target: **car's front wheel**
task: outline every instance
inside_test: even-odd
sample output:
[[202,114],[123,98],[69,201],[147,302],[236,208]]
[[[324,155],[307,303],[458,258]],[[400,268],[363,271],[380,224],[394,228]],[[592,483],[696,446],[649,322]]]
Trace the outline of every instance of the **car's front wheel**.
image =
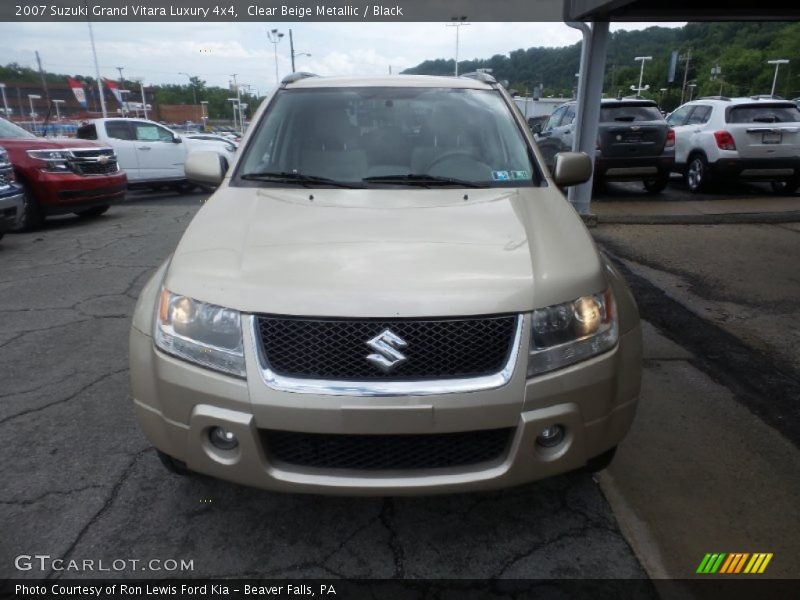
[[165,468],[172,473],[183,476],[188,476],[194,473],[187,467],[185,463],[157,449],[156,450],[157,454],[160,461]]
[[702,155],[696,154],[690,158],[685,175],[686,184],[690,191],[694,193],[698,193],[707,189],[709,181],[709,176],[708,163]]
[[19,218],[16,230],[21,231],[30,231],[38,228],[44,223],[44,213],[35,195],[29,186],[23,182],[19,182],[23,192],[23,198],[22,213]]
[[80,211],[77,211],[75,214],[79,216],[79,217],[88,218],[96,217],[101,215],[108,211],[110,207],[109,205],[100,206],[94,207]]

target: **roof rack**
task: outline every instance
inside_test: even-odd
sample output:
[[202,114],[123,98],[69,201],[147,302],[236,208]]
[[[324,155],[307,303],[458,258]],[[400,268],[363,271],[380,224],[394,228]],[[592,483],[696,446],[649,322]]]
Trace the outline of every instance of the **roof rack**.
[[762,95],[756,95],[750,96],[750,99],[755,100],[767,99],[778,100],[786,100],[782,96],[776,95],[760,94]]
[[731,98],[726,96],[716,95],[714,96],[704,96],[696,99],[699,100],[712,100],[727,101],[731,101]]
[[458,76],[461,77],[474,79],[485,83],[492,84],[497,83],[497,80],[491,75],[485,72],[481,71],[476,71],[474,72],[466,73]]
[[288,75],[282,79],[281,84],[284,85],[290,84],[303,79],[307,78],[316,77],[320,77],[314,73],[304,72],[295,72]]

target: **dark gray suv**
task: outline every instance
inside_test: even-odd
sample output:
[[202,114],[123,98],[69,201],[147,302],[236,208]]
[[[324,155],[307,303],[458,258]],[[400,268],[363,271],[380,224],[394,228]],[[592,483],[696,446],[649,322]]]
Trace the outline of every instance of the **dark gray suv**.
[[[600,184],[604,181],[643,181],[646,190],[652,193],[659,193],[666,187],[674,162],[675,134],[666,122],[654,101],[642,99],[602,99],[594,165],[595,184]],[[576,102],[572,101],[558,107],[535,138],[545,158],[546,163],[552,170],[555,154],[572,150]]]

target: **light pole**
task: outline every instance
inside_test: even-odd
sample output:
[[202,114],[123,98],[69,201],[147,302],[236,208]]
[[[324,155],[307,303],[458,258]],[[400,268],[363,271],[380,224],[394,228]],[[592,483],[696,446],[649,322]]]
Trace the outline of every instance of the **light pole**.
[[666,88],[660,88],[659,91],[660,92],[659,99],[659,109],[661,109],[663,100],[664,93],[668,91],[668,89]]
[[237,105],[239,101],[239,97],[234,97],[236,98],[228,98],[227,100],[232,103],[233,119],[234,126],[236,125],[237,121],[236,113]]
[[28,94],[29,101],[30,105],[30,114],[34,131],[36,130],[36,122],[35,120],[36,114],[34,111],[33,100],[41,99],[41,95],[32,94]]
[[201,107],[203,126],[203,132],[207,131],[208,109],[208,101],[200,101]]
[[139,84],[140,90],[141,100],[144,119],[148,119],[145,91],[143,85],[143,77],[137,77],[132,80]]
[[447,27],[456,27],[456,37],[455,60],[455,65],[454,74],[457,78],[458,74],[459,44],[459,37],[460,27],[470,25],[469,23],[465,23],[467,16],[462,15],[462,16],[451,17],[451,20],[455,22],[446,25]]
[[107,118],[107,110],[104,95],[102,80],[99,69],[91,21],[87,20],[91,43],[94,64],[101,108],[103,118]]
[[53,99],[52,102],[55,105],[56,109],[57,116],[57,120],[60,121],[61,117],[60,116],[60,110],[59,106],[64,103],[65,103],[65,100],[57,99]]
[[652,60],[652,56],[641,56],[639,57],[635,57],[634,61],[641,61],[641,66],[639,84],[637,90],[637,95],[641,95],[641,91],[645,90],[650,88],[642,88],[643,80],[643,73],[646,61]]
[[6,95],[5,92],[6,84],[4,83],[0,83],[0,93],[2,94],[2,98],[4,110],[4,117],[8,119],[8,112],[9,112]]
[[771,96],[775,95],[776,86],[777,82],[779,68],[781,64],[788,64],[790,61],[787,59],[777,59],[773,60],[768,60],[768,64],[775,64],[775,70],[771,92]]
[[697,84],[695,83],[691,83],[687,86],[689,89],[689,97],[688,101],[691,101],[693,98],[693,94],[694,90],[697,86]]
[[269,31],[268,30],[267,35],[269,42],[273,44],[274,50],[275,71],[276,85],[277,87],[279,84],[279,73],[278,68],[277,49],[277,45],[285,35],[277,29],[273,29]]

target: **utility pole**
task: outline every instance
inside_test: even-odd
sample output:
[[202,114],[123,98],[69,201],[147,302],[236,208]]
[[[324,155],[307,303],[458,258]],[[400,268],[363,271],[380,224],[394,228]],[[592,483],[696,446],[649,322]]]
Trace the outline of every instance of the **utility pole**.
[[36,57],[39,72],[45,97],[47,101],[47,105],[50,106],[50,99],[49,92],[46,80],[44,71],[42,67],[40,56],[38,50],[34,52]]
[[231,76],[233,79],[233,84],[236,91],[237,97],[237,107],[239,110],[239,119],[240,131],[243,136],[244,130],[244,122],[241,107],[241,92],[240,87],[237,82],[237,74],[233,73]]
[[463,22],[468,18],[465,16],[460,16],[458,17],[452,17],[453,23],[446,24],[447,27],[456,27],[456,36],[455,59],[455,65],[454,74],[457,78],[458,74],[459,46],[459,34],[461,26],[467,26],[471,24]]
[[96,74],[97,82],[102,114],[103,118],[107,118],[107,111],[104,96],[102,81],[99,70],[92,26],[91,21],[87,20],[90,36],[92,51]]
[[[684,76],[682,88],[681,100],[681,104],[685,103],[684,102],[685,95],[688,77],[689,67],[691,56],[691,48],[688,48],[687,53],[685,56],[686,63],[685,66]],[[679,57],[682,59],[685,57]]]
[[296,72],[295,65],[295,56],[294,51],[293,40],[292,29],[289,29],[290,55],[291,53],[291,65],[292,73]]

